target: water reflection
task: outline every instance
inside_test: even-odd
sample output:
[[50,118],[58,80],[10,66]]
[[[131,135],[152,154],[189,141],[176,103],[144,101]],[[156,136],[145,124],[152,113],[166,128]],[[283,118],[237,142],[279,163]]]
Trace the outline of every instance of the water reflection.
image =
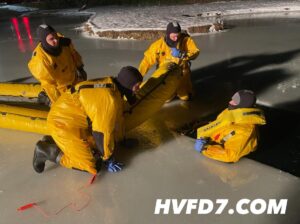
[[27,34],[29,40],[30,50],[33,50],[34,49],[34,45],[31,33],[30,25],[28,17],[23,17],[22,20],[26,30]]
[[[258,173],[254,172],[251,166],[253,165],[245,163],[244,164],[244,169],[241,169],[238,165],[238,163],[223,163],[216,161],[206,159],[202,161],[202,163],[206,169],[204,169],[213,175],[214,175],[218,176],[223,183],[228,185],[233,188],[236,189],[245,185],[255,182],[259,177]],[[241,164],[243,162],[242,159],[239,163]]]
[[[34,44],[35,46],[31,33],[29,18],[25,16],[21,18],[22,22],[19,27],[19,19],[15,17],[11,19],[12,26],[15,33],[18,41],[18,45],[20,52],[24,53],[27,51],[32,51],[34,48]],[[25,28],[25,30],[23,29],[19,29],[21,28]],[[24,43],[25,40],[25,45]]]

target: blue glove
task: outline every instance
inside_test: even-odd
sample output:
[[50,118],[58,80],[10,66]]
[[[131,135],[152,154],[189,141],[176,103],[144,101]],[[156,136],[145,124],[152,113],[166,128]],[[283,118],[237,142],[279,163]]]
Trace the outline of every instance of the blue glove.
[[205,144],[207,144],[208,141],[206,140],[208,139],[202,138],[198,139],[197,138],[194,146],[194,148],[196,151],[201,153],[203,151]]
[[180,58],[182,57],[182,54],[180,50],[176,48],[171,48],[172,53],[171,53],[173,57]]
[[107,171],[112,172],[118,172],[122,170],[124,166],[124,164],[120,163],[115,161],[113,157],[111,157],[111,158],[105,161],[104,160],[104,164],[107,169]]

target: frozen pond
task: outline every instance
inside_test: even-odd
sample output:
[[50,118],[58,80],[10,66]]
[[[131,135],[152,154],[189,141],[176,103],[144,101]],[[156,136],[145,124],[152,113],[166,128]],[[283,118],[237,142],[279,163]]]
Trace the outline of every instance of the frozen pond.
[[[236,164],[225,164],[210,160],[196,153],[193,149],[193,139],[176,135],[171,129],[179,126],[185,122],[211,114],[224,108],[227,98],[237,89],[245,87],[255,89],[259,95],[259,102],[267,106],[282,108],[292,111],[292,116],[273,115],[277,122],[261,132],[270,141],[262,144],[268,152],[257,156],[257,160],[265,161],[263,157],[270,158],[275,151],[276,159],[286,160],[285,163],[296,164],[292,173],[299,173],[299,162],[294,163],[290,158],[299,158],[299,121],[291,119],[299,113],[300,47],[300,19],[283,19],[231,20],[225,21],[231,29],[227,32],[193,37],[202,52],[193,65],[193,81],[197,90],[197,98],[191,103],[174,102],[164,107],[160,113],[129,135],[138,139],[139,144],[131,149],[121,148],[116,156],[126,164],[126,168],[118,174],[102,173],[91,187],[84,191],[91,197],[86,208],[79,212],[75,212],[68,208],[55,216],[45,218],[33,208],[18,214],[15,209],[27,203],[36,202],[48,212],[53,214],[72,200],[83,206],[87,199],[78,194],[78,189],[89,181],[89,175],[84,173],[50,165],[41,176],[33,172],[31,163],[34,146],[40,135],[0,129],[0,203],[1,219],[3,223],[144,223],[256,223],[263,224],[284,223],[299,224],[299,198],[300,180],[295,176],[245,158]],[[89,78],[116,74],[122,66],[129,65],[137,66],[150,42],[140,41],[85,39],[74,28],[85,21],[86,17],[34,16],[27,19],[17,18],[13,20],[0,18],[0,81],[14,80],[30,76],[27,66],[35,40],[35,30],[39,23],[49,23],[66,36],[71,37],[77,49],[83,57]],[[194,199],[205,198],[212,200],[219,198],[227,198],[231,207],[242,198],[256,199],[288,199],[287,215],[230,215],[227,211],[222,215],[199,215],[195,213],[188,215],[154,215],[155,201],[160,198]],[[273,150],[276,145],[280,145],[279,149]],[[286,128],[281,132],[276,132],[281,128]],[[33,35],[32,42],[28,35]],[[16,28],[18,24],[19,33]]]
[[[230,28],[229,32],[193,37],[202,51],[197,60],[193,62],[193,78],[195,85],[205,85],[216,89],[220,83],[227,85],[232,91],[244,87],[251,88],[257,91],[260,103],[269,106],[274,106],[296,111],[300,111],[298,103],[300,92],[300,66],[299,45],[300,33],[299,18],[254,19],[234,20],[225,20],[225,24]],[[27,66],[27,62],[30,58],[33,46],[35,46],[35,32],[37,25],[44,22],[51,24],[66,36],[71,37],[76,47],[83,57],[90,78],[110,74],[115,75],[122,66],[127,65],[138,66],[145,50],[151,42],[140,41],[85,39],[74,28],[87,19],[85,16],[77,17],[48,16],[45,18],[34,16],[28,19],[17,18],[10,20],[1,18],[0,37],[0,82],[30,76]],[[29,23],[28,30],[25,23]],[[29,39],[29,32],[33,39]]]

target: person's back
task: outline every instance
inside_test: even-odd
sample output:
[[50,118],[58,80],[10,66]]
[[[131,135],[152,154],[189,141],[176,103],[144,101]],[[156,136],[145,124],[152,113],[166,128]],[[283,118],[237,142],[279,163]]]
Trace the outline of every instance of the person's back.
[[[80,156],[80,160],[76,162],[76,155],[81,147],[85,149],[89,136],[92,136],[88,129],[103,133],[105,137],[103,141],[104,147],[104,151],[103,160],[107,160],[112,154],[112,150],[114,143],[115,139],[114,136],[122,136],[123,131],[122,129],[123,123],[122,110],[122,99],[120,94],[113,82],[112,78],[108,77],[95,81],[86,81],[79,84],[73,89],[69,90],[60,97],[52,106],[48,116],[48,126],[51,131],[52,136],[56,142],[59,148],[63,150],[65,155],[61,160],[61,164],[69,168],[75,167],[75,168],[95,173],[95,168],[85,164],[93,164],[93,156],[89,150],[81,150],[81,155],[88,154],[84,156]],[[73,159],[71,160],[67,157],[72,154]],[[84,164],[83,168],[78,164]],[[91,124],[88,123],[90,119]]]
[[142,80],[142,76],[136,68],[128,66],[121,69],[117,78],[107,77],[96,80],[86,81],[80,83],[64,92],[52,106],[48,115],[47,121],[50,132],[54,140],[54,144],[48,144],[42,141],[37,142],[34,154],[33,166],[36,172],[40,173],[44,171],[45,161],[48,160],[55,162],[59,161],[62,166],[82,170],[96,175],[100,168],[99,162],[103,161],[109,172],[116,172],[122,169],[121,165],[112,158],[115,147],[115,142],[121,140],[124,134],[123,96],[125,95],[127,99],[133,99],[134,91],[136,91]]

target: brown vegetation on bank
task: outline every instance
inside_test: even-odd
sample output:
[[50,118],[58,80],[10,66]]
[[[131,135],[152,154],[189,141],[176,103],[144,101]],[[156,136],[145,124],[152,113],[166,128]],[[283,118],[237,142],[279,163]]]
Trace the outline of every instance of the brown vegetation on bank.
[[[154,40],[159,38],[165,35],[165,30],[130,30],[116,31],[112,30],[104,31],[99,31],[95,34],[91,27],[87,24],[84,25],[83,31],[88,33],[91,37],[95,35],[101,38],[116,39],[124,39],[145,40]],[[190,34],[205,33],[209,33],[211,29],[212,30],[217,31],[223,30],[224,28],[223,24],[217,23],[214,24],[201,26],[193,26],[188,28],[187,31]]]

